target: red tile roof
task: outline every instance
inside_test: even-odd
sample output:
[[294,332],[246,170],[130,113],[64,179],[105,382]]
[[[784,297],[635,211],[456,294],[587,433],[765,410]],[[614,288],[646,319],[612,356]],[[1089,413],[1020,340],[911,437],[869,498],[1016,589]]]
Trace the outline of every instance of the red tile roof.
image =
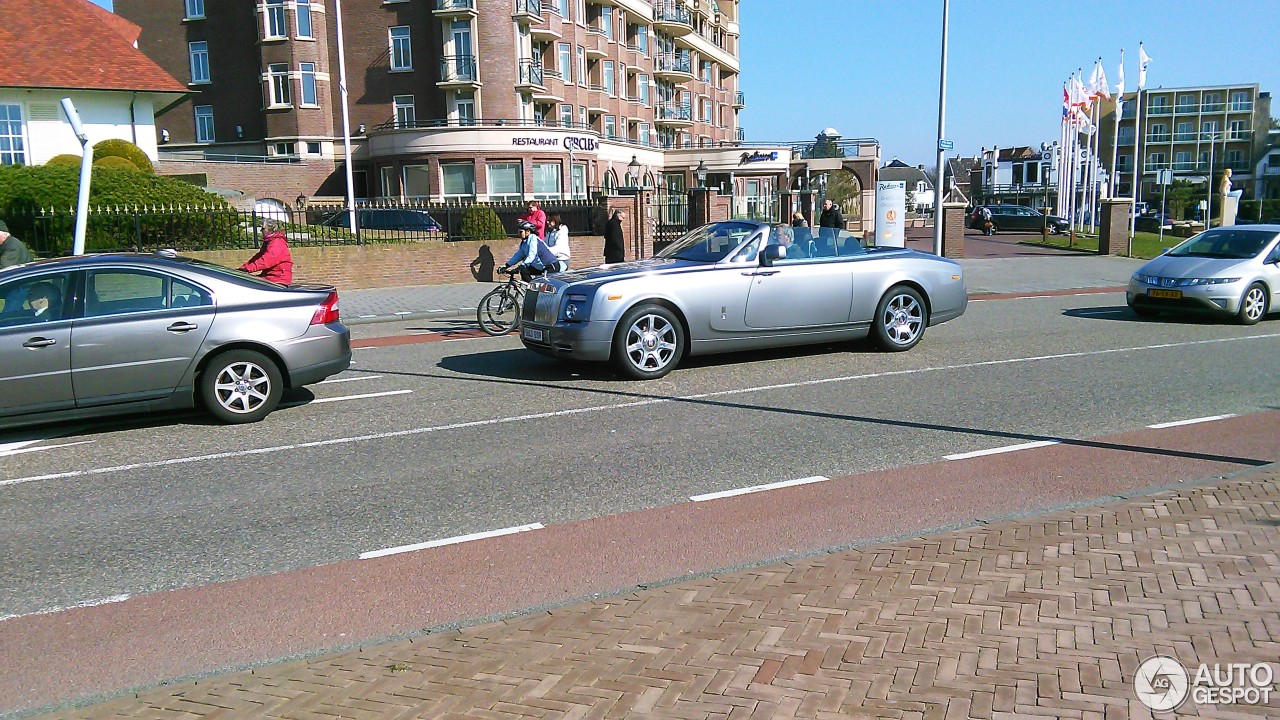
[[0,87],[112,90],[165,92],[188,92],[187,88],[133,46],[141,31],[137,26],[87,0],[0,0],[3,17],[0,27]]

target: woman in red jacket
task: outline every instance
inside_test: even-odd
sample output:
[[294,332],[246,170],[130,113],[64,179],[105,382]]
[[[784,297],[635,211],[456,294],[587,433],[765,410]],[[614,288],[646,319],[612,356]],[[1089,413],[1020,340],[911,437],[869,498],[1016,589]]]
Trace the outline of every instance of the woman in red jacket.
[[262,247],[252,258],[240,267],[241,270],[252,273],[258,273],[264,279],[284,285],[292,284],[292,261],[286,235],[276,220],[268,219],[263,222],[264,237]]

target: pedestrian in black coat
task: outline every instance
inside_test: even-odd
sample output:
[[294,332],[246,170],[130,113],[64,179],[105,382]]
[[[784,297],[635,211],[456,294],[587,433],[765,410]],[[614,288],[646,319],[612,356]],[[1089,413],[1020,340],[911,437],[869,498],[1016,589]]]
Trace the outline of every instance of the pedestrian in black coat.
[[834,237],[838,231],[844,229],[844,220],[839,206],[834,203],[829,199],[825,199],[823,205],[823,209],[820,215],[819,224],[821,228],[825,229],[830,228],[830,230],[820,230],[822,234]]
[[604,263],[620,263],[625,261],[625,243],[622,226],[625,213],[621,210],[615,210],[612,216],[606,223],[604,231]]

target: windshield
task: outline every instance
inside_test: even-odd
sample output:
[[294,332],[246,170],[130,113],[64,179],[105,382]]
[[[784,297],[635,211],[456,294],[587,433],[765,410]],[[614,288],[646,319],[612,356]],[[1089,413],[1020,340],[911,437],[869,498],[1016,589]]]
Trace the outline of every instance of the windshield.
[[715,263],[723,260],[749,236],[758,230],[758,225],[730,221],[714,223],[695,229],[655,254],[656,257]]
[[1209,230],[1193,237],[1169,251],[1167,255],[1175,257],[1186,256],[1231,259],[1246,259],[1258,256],[1276,237],[1276,233],[1272,231],[1252,230],[1227,228]]

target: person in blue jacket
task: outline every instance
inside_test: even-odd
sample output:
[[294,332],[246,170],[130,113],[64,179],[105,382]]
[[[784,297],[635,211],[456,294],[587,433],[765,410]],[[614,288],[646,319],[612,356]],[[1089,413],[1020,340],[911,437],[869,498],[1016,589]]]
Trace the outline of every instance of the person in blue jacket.
[[532,277],[544,274],[548,268],[556,268],[558,262],[556,256],[536,234],[537,227],[531,222],[522,219],[517,225],[521,240],[519,247],[501,270],[507,274],[518,269],[522,279],[527,283]]

